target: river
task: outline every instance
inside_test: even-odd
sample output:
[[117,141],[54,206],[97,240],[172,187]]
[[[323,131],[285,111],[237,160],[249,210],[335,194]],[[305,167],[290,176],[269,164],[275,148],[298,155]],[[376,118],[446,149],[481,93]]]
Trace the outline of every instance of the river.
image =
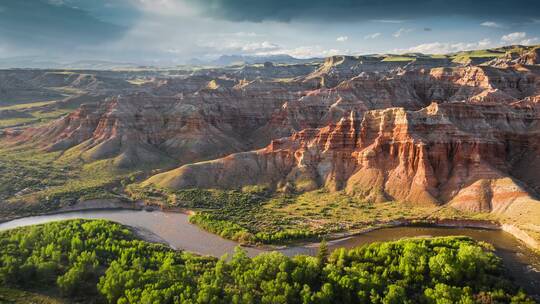
[[[55,221],[80,218],[89,219],[106,219],[136,228],[136,229],[145,239],[167,243],[171,247],[205,255],[220,256],[226,253],[231,253],[238,244],[207,232],[189,223],[188,215],[180,213],[170,213],[158,211],[116,210],[91,210],[87,211],[77,211],[48,215],[34,216],[17,219],[0,224],[0,231],[25,226],[45,223]],[[355,247],[375,242],[396,240],[407,237],[464,235],[479,241],[489,242],[495,246],[496,254],[500,256],[509,272],[519,285],[525,289],[530,295],[540,296],[540,257],[508,233],[498,230],[473,229],[468,228],[410,227],[397,227],[393,228],[385,228],[331,242],[329,244],[330,249]],[[312,243],[305,245],[288,247],[276,250],[290,256],[301,254],[316,254],[318,244]],[[261,248],[245,248],[249,255],[253,256],[266,251]]]

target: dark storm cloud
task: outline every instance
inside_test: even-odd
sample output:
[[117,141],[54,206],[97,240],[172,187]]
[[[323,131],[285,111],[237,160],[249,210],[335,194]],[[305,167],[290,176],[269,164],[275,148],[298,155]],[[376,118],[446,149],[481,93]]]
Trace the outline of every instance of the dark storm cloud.
[[517,2],[513,2],[506,0],[185,0],[198,7],[206,15],[234,21],[290,21],[296,19],[302,20],[329,21],[340,21],[384,19],[415,19],[424,17],[443,16],[457,16],[478,18],[505,19],[536,18],[540,16],[540,0],[524,0]]
[[[63,48],[84,45],[91,45],[116,39],[122,36],[127,29],[125,26],[109,22],[104,18],[97,17],[86,10],[73,6],[71,2],[57,0],[53,1],[37,0],[0,0],[0,41],[19,47],[38,47],[47,48],[52,47]],[[97,6],[93,10],[98,13]]]

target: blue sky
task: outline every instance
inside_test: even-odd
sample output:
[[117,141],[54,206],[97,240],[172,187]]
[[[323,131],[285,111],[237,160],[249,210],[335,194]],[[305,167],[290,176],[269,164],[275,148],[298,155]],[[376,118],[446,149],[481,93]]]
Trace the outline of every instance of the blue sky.
[[330,0],[75,0],[0,0],[0,57],[29,56],[64,61],[87,59],[98,59],[151,64],[171,64],[182,63],[192,58],[210,59],[225,54],[265,55],[270,54],[289,54],[301,58],[342,54],[394,53],[407,52],[442,53],[512,44],[540,44],[540,0],[521,0],[518,6],[509,1],[491,0],[474,1],[464,0],[445,1],[441,0]]

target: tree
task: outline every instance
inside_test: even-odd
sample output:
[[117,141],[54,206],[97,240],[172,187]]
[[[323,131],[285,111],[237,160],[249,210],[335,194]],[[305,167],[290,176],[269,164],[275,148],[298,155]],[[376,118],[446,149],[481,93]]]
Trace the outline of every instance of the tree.
[[320,244],[319,247],[317,255],[317,259],[321,268],[327,263],[328,259],[329,251],[327,241],[323,239]]
[[394,284],[390,284],[392,285],[389,285],[385,296],[383,299],[383,303],[386,304],[402,304],[407,302],[406,299],[406,292],[404,288],[400,286]]
[[76,263],[63,275],[57,278],[57,284],[63,294],[69,296],[76,294],[83,294],[94,288],[92,288],[96,283],[96,274],[99,263],[97,260],[95,253],[91,253],[86,251],[79,256]]

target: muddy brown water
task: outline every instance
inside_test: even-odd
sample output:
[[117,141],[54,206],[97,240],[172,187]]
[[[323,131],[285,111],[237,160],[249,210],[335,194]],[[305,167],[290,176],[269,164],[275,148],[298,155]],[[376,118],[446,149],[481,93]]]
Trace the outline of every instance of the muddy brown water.
[[[180,249],[205,255],[220,256],[227,253],[232,253],[237,243],[207,232],[189,223],[188,215],[180,213],[170,213],[158,211],[153,212],[132,210],[90,210],[88,211],[77,211],[48,215],[34,216],[17,219],[0,224],[0,231],[20,227],[56,221],[80,218],[87,219],[106,219],[133,227],[144,237],[149,240],[167,243],[173,248]],[[496,249],[496,254],[502,258],[510,276],[530,294],[540,297],[540,255],[535,253],[508,233],[498,230],[490,230],[470,228],[424,227],[395,227],[375,230],[370,232],[330,242],[329,249],[344,248],[351,248],[375,242],[389,241],[413,237],[429,237],[462,235],[470,237],[476,240],[488,242],[494,245]],[[317,242],[308,244],[283,248],[277,250],[289,256],[301,254],[316,254],[318,246]],[[268,250],[256,248],[245,248],[251,257]]]

